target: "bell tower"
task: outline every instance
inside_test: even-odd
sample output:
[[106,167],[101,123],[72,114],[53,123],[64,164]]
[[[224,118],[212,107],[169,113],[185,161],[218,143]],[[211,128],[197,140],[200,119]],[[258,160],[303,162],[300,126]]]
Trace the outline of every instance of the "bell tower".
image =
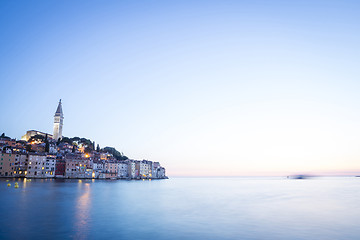
[[60,137],[60,139],[62,138],[63,120],[64,119],[62,110],[62,106],[61,99],[60,100],[57,109],[54,116],[54,126],[53,139],[57,141]]

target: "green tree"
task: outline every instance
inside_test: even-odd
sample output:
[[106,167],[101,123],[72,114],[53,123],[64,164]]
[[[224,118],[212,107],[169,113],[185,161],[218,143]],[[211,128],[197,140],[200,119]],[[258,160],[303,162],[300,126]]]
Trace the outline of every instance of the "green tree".
[[127,157],[115,149],[116,148],[110,147],[106,147],[104,148],[100,151],[105,152],[111,153],[117,160],[125,160],[129,158]]
[[31,145],[29,144],[27,145],[26,146],[26,151],[31,152],[32,152]]
[[72,140],[67,137],[63,137],[60,141],[60,142],[65,143],[67,143],[72,144]]
[[49,153],[49,146],[50,148],[49,142],[50,141],[46,140],[45,147],[45,152]]

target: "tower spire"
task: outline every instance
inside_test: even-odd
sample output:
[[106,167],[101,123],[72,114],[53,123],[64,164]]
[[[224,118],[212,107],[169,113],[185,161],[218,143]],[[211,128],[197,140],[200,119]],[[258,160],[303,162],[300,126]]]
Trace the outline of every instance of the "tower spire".
[[57,140],[62,138],[63,118],[64,119],[63,115],[61,99],[60,100],[57,109],[54,116],[54,132],[53,137],[56,141]]

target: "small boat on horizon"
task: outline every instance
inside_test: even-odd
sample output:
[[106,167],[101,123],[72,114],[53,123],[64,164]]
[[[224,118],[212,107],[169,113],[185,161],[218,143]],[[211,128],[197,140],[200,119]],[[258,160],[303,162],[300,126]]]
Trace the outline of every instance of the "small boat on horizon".
[[288,179],[307,179],[313,177],[309,175],[305,175],[301,174],[302,175],[295,175],[287,176]]

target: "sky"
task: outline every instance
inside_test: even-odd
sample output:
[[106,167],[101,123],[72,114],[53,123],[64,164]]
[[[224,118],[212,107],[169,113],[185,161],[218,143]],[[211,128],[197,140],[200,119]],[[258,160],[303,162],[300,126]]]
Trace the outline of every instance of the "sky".
[[113,146],[130,158],[160,161],[169,176],[228,176],[309,174],[360,174],[360,47],[360,3],[356,1],[281,1],[228,1],[65,1],[0,1],[0,109],[0,133],[19,139],[29,128],[52,133],[53,118],[59,99],[62,99],[64,118],[63,136],[90,138],[102,147]]

